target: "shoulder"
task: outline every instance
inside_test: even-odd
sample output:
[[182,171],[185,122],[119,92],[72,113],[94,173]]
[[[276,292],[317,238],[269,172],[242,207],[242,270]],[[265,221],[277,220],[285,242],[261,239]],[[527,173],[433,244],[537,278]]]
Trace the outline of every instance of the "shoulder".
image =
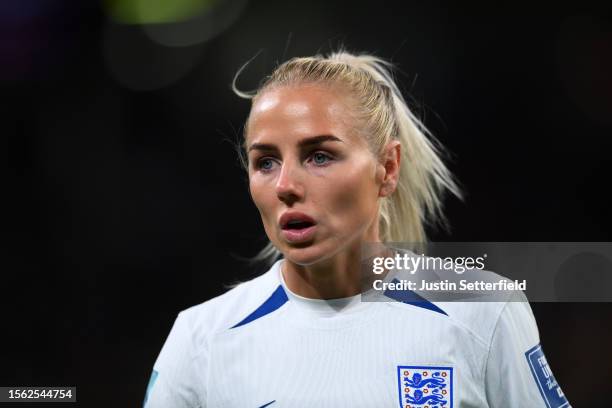
[[190,407],[197,406],[206,400],[207,389],[206,384],[210,339],[216,333],[227,330],[238,323],[255,308],[271,296],[279,285],[277,274],[278,263],[265,273],[249,281],[243,283],[223,294],[179,313],[154,365],[153,381],[157,382],[157,386],[148,392],[147,407]]
[[507,327],[508,320],[517,323],[515,333],[507,333],[514,335],[524,335],[535,338],[539,337],[531,308],[524,293],[519,291],[514,293],[503,301],[444,302],[436,304],[447,313],[449,319],[468,332],[483,345],[489,346],[492,342],[494,336],[501,326]]
[[500,326],[508,327],[508,322],[516,322],[516,334],[538,338],[537,327],[528,301],[524,293],[520,290],[510,290],[502,289],[503,285],[492,291],[476,290],[462,286],[461,282],[475,282],[483,284],[510,284],[511,282],[502,276],[488,270],[473,270],[469,272],[458,274],[451,270],[419,270],[414,274],[409,274],[403,270],[395,274],[396,279],[400,280],[404,279],[416,282],[419,288],[421,281],[448,283],[447,286],[437,286],[433,289],[415,292],[422,302],[416,302],[418,306],[435,311],[439,319],[443,319],[467,332],[472,338],[487,349],[491,343],[494,335]]
[[[522,291],[517,289],[511,290],[502,289],[503,285],[492,291],[484,292],[480,295],[473,295],[469,302],[448,302],[446,306],[454,320],[463,325],[489,345],[495,333],[506,320],[514,320],[524,322],[520,326],[516,326],[516,330],[529,331],[538,330],[527,298]],[[487,270],[473,270],[461,275],[455,276],[455,280],[462,279],[468,282],[497,285],[505,284],[510,286],[514,283],[503,276]]]
[[278,269],[280,260],[265,273],[251,280],[241,283],[225,293],[202,303],[191,307],[180,312],[177,320],[183,320],[191,333],[196,348],[204,344],[210,336],[216,333],[227,330],[235,326],[257,309],[279,293],[280,282],[278,278]]

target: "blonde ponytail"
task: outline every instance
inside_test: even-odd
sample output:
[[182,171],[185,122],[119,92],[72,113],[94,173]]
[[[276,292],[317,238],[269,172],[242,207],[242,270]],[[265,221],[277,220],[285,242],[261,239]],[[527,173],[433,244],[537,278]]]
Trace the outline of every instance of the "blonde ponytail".
[[[320,83],[340,86],[356,99],[358,114],[363,120],[363,134],[375,154],[380,155],[388,143],[394,139],[400,141],[402,154],[399,179],[396,191],[391,196],[381,199],[379,222],[380,238],[382,242],[399,242],[422,243],[426,242],[425,224],[447,224],[443,212],[443,196],[447,191],[461,199],[462,194],[454,178],[442,160],[444,149],[423,124],[410,110],[392,76],[392,64],[380,58],[365,54],[354,55],[345,51],[340,51],[328,55],[291,59],[279,66],[253,95],[240,92],[233,86],[235,92],[242,97],[256,97],[269,88],[306,83]],[[270,242],[253,260],[273,262],[280,254]]]

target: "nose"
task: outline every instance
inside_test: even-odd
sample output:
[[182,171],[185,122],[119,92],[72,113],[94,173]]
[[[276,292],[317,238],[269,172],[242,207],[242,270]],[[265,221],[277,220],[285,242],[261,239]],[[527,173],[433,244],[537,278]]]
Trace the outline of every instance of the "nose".
[[299,168],[294,164],[288,161],[285,161],[282,166],[276,184],[276,192],[279,199],[289,205],[302,199],[304,195],[304,188],[301,179]]

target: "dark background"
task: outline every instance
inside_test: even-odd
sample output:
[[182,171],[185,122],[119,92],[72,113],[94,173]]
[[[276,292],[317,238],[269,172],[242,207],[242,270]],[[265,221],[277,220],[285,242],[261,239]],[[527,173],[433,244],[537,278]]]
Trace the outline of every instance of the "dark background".
[[[0,6],[0,74],[2,97],[2,131],[9,177],[3,196],[7,246],[1,278],[1,308],[0,385],[77,385],[79,407],[139,406],[155,359],[179,311],[225,292],[225,285],[260,273],[239,259],[254,255],[266,242],[233,147],[250,105],[230,92],[230,82],[241,65],[260,52],[238,81],[240,89],[252,89],[277,63],[292,56],[309,55],[344,44],[349,50],[370,52],[394,61],[401,68],[398,78],[415,111],[454,156],[449,165],[467,191],[466,201],[447,200],[450,231],[431,230],[431,240],[466,241],[610,241],[610,158],[612,119],[612,27],[605,9],[587,1],[566,6],[561,3],[510,2],[506,4],[464,2],[264,1],[238,3],[192,13],[196,29],[168,23],[146,32],[127,18],[122,23],[107,2],[7,1]],[[574,407],[609,406],[612,356],[612,304],[549,303],[532,305],[550,365]],[[218,27],[208,37],[203,27]]]

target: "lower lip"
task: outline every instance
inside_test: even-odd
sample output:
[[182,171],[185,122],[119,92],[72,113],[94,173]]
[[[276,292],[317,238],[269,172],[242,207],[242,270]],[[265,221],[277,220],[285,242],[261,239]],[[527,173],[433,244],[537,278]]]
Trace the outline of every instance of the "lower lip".
[[283,229],[282,234],[286,241],[293,243],[299,243],[307,241],[312,239],[314,235],[316,228],[316,224],[306,228],[300,229]]

